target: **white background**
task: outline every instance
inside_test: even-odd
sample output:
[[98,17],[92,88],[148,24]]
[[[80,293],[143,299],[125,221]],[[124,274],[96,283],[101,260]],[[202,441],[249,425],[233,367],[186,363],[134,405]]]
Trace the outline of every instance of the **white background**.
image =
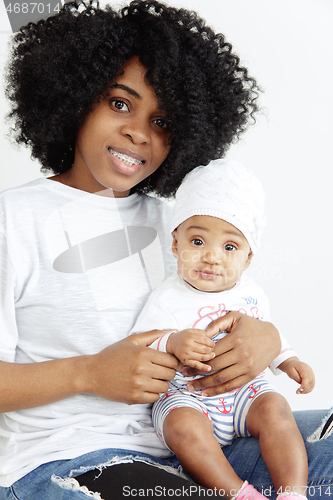
[[[261,99],[262,113],[240,142],[229,149],[228,157],[241,161],[253,169],[262,180],[267,196],[267,209],[268,223],[259,253],[252,264],[250,271],[270,296],[273,321],[297,350],[301,359],[312,365],[316,375],[316,389],[309,395],[295,396],[297,385],[284,375],[274,377],[274,382],[286,396],[294,410],[332,407],[330,376],[333,350],[331,313],[332,307],[332,227],[331,218],[333,214],[332,193],[333,82],[332,58],[333,48],[333,0],[168,0],[168,4],[197,11],[215,30],[224,33],[264,91]],[[0,144],[0,190],[23,183],[40,176],[38,163],[30,160],[28,151],[23,148],[17,149],[4,137],[8,126],[5,122],[6,102],[1,93]],[[2,1],[0,7],[0,68],[4,68],[10,27]]]

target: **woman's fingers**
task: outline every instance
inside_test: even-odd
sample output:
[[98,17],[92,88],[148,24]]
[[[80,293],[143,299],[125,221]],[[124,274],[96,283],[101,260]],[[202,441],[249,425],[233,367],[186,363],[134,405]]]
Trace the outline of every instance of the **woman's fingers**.
[[86,375],[87,392],[97,395],[103,398],[128,404],[135,404],[155,401],[158,395],[168,390],[168,381],[174,378],[179,361],[172,355],[143,347],[125,339],[112,345],[95,355],[88,357],[88,369]]
[[238,371],[234,371],[234,367],[230,367],[218,372],[195,380],[189,383],[187,387],[189,391],[201,390],[203,396],[214,396],[223,393],[230,392],[237,389],[241,386],[247,383],[247,379],[245,375],[241,376],[235,376]]
[[145,346],[149,346],[150,345],[156,340],[162,336],[174,330],[151,330],[151,331],[135,334],[130,335],[124,339],[125,341],[130,342],[135,345]]

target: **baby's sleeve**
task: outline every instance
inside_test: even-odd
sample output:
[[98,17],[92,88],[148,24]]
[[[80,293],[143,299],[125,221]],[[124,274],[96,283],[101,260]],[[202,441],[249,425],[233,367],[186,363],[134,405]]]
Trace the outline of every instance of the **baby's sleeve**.
[[272,362],[269,367],[272,372],[274,375],[278,375],[282,373],[282,372],[278,367],[281,363],[290,358],[294,356],[297,356],[297,354],[284,337],[280,332],[281,344],[281,350],[279,354]]

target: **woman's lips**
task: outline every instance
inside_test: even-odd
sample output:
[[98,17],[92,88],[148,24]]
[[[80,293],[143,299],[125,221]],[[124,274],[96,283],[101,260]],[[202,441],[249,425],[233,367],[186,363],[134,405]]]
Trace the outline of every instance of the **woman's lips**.
[[145,163],[145,160],[139,155],[131,152],[127,150],[119,149],[116,150],[109,147],[108,149],[111,159],[113,165],[117,171],[126,175],[131,175],[135,174],[140,171],[140,170]]

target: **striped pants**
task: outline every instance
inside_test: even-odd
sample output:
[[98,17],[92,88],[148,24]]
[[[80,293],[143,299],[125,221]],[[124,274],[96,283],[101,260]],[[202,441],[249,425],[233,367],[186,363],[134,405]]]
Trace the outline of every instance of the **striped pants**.
[[275,388],[261,375],[249,383],[232,392],[226,393],[211,397],[203,397],[198,393],[191,393],[185,389],[186,385],[184,383],[184,389],[179,389],[174,381],[169,382],[169,391],[161,396],[157,402],[153,405],[152,416],[155,429],[160,438],[166,446],[163,433],[163,424],[166,417],[169,412],[176,408],[185,407],[191,407],[196,409],[209,418],[212,423],[214,430],[214,434],[221,446],[230,445],[235,437],[249,437],[250,435],[246,426],[246,417],[249,409],[253,401],[260,395],[266,392],[277,392]]

